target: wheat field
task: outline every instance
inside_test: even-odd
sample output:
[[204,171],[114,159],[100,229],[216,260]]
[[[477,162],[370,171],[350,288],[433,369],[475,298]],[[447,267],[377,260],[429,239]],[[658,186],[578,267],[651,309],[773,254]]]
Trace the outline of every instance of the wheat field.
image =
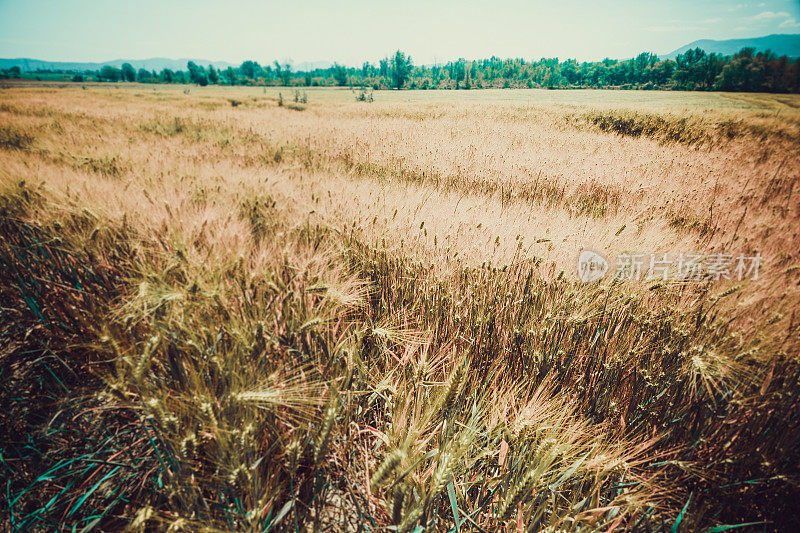
[[[59,86],[29,83],[0,89],[0,320],[2,525],[7,530],[262,531],[663,531],[791,530],[800,526],[800,390],[799,243],[800,97],[791,95],[574,90],[376,91],[368,103],[347,89],[234,88],[97,84]],[[764,257],[758,276],[725,275],[694,280],[605,278],[586,284],[576,278],[576,257],[586,247],[613,259],[621,254],[725,254]]]

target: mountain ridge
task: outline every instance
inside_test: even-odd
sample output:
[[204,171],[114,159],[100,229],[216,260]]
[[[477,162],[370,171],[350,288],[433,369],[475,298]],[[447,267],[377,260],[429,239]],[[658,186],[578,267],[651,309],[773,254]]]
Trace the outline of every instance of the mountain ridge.
[[192,61],[205,67],[212,65],[217,69],[226,69],[230,67],[238,67],[238,65],[223,61],[212,61],[204,59],[182,58],[177,59],[156,57],[144,59],[118,59],[102,62],[84,62],[50,61],[27,58],[0,58],[0,69],[7,69],[18,65],[22,71],[34,71],[38,69],[73,71],[98,70],[105,66],[112,66],[118,68],[125,63],[129,63],[136,69],[155,70],[159,71],[165,68],[173,70],[186,70],[188,61]]
[[800,57],[800,34],[772,34],[766,36],[751,38],[721,40],[703,39],[694,41],[674,50],[667,54],[658,56],[662,59],[673,59],[691,49],[699,48],[709,53],[715,53],[725,55],[732,55],[747,47],[755,48],[756,52],[763,52],[770,50],[779,56],[785,55],[791,58]]

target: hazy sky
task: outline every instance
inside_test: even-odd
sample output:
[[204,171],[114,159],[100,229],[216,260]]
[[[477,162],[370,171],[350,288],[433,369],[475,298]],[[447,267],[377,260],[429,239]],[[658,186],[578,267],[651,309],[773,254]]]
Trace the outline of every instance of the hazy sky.
[[46,0],[0,0],[0,57],[29,57],[48,60],[91,61],[161,57],[223,60],[238,63],[247,58],[263,62],[291,59],[295,62],[325,60],[355,65],[367,60],[374,62],[398,48],[409,53],[417,64],[463,58],[473,59],[493,56],[530,58],[555,57],[589,60],[630,57],[643,50],[663,54],[699,38],[722,39],[759,36],[775,33],[800,33],[800,0],[744,1],[697,0],[633,0],[629,1],[585,0],[522,1],[518,0],[468,0],[456,1],[414,0],[319,0],[271,1],[141,0],[135,1],[97,0],[50,1]]

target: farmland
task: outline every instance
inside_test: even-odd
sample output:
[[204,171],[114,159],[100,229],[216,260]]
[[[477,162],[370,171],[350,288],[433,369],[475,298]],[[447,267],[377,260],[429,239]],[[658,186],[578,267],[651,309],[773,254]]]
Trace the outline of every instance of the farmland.
[[[797,528],[800,473],[799,257],[800,97],[793,95],[582,90],[374,91],[371,103],[349,89],[17,83],[0,90],[0,350],[3,451],[3,526],[37,529],[84,527],[189,530],[370,530],[393,525],[401,531],[427,530],[693,530],[746,523],[759,530]],[[645,275],[614,279],[615,256],[690,253],[764,258],[759,270],[687,280]],[[578,253],[587,247],[608,257],[611,273],[599,281],[584,284],[575,277]]]

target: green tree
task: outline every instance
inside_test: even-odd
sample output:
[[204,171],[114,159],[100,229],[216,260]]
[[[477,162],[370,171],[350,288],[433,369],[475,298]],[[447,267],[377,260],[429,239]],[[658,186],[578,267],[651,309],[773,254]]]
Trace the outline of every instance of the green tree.
[[232,67],[228,67],[228,68],[225,72],[225,76],[228,80],[229,84],[232,86],[236,85],[238,78],[235,71]]
[[214,69],[213,65],[209,65],[208,68],[208,79],[211,84],[217,84],[219,80],[218,72]]
[[561,74],[566,80],[567,84],[575,84],[579,79],[579,68],[577,63],[574,59],[572,60],[567,60],[563,65],[561,69]]
[[279,71],[282,86],[283,85],[288,87],[291,83],[291,65],[285,64]]
[[674,72],[675,62],[668,60],[658,62],[653,68],[651,75],[652,81],[659,86],[667,84],[670,79],[671,79]]
[[246,78],[251,79],[256,79],[260,73],[262,69],[258,63],[254,61],[249,60],[242,63],[239,69],[240,73]]
[[548,71],[542,83],[549,89],[561,87],[564,83],[565,79],[558,70],[554,68]]
[[111,81],[115,82],[121,80],[121,71],[113,66],[107,65],[102,67],[98,74],[101,81],[104,80]]
[[461,84],[467,77],[467,71],[466,60],[460,57],[456,62],[448,63],[450,78],[456,82],[456,88],[458,88]]
[[410,56],[407,57],[402,51],[397,50],[391,61],[392,63],[392,80],[393,84],[397,89],[401,89],[403,87],[410,76],[413,66],[412,60]]
[[138,70],[137,77],[137,81],[142,82],[143,82],[151,78],[151,73],[147,70],[142,68]]
[[333,71],[333,76],[338,86],[346,86],[348,81],[347,68],[341,65],[334,64]]
[[756,70],[754,63],[754,56],[755,50],[752,48],[744,48],[732,57],[722,69],[715,83],[715,88],[719,90],[736,91],[752,91],[758,82],[755,76]]
[[782,56],[774,63],[773,84],[773,89],[777,92],[786,92],[791,83],[789,73],[789,62],[787,56]]
[[677,56],[676,59],[676,68],[673,77],[681,89],[693,89],[704,76],[704,60],[706,55],[705,51],[699,48],[695,48]]
[[187,68],[189,72],[190,81],[199,85],[204,86],[208,85],[208,80],[207,75],[204,68],[198,65],[191,61],[187,62]]
[[653,66],[657,63],[658,59],[656,55],[647,52],[643,52],[634,59],[633,70],[634,68],[634,81],[641,83],[647,81]]
[[366,78],[371,76],[374,69],[370,63],[368,62],[364,62],[362,66],[361,72],[362,78]]
[[124,80],[130,82],[136,81],[136,71],[130,63],[123,63],[121,66],[121,74]]

